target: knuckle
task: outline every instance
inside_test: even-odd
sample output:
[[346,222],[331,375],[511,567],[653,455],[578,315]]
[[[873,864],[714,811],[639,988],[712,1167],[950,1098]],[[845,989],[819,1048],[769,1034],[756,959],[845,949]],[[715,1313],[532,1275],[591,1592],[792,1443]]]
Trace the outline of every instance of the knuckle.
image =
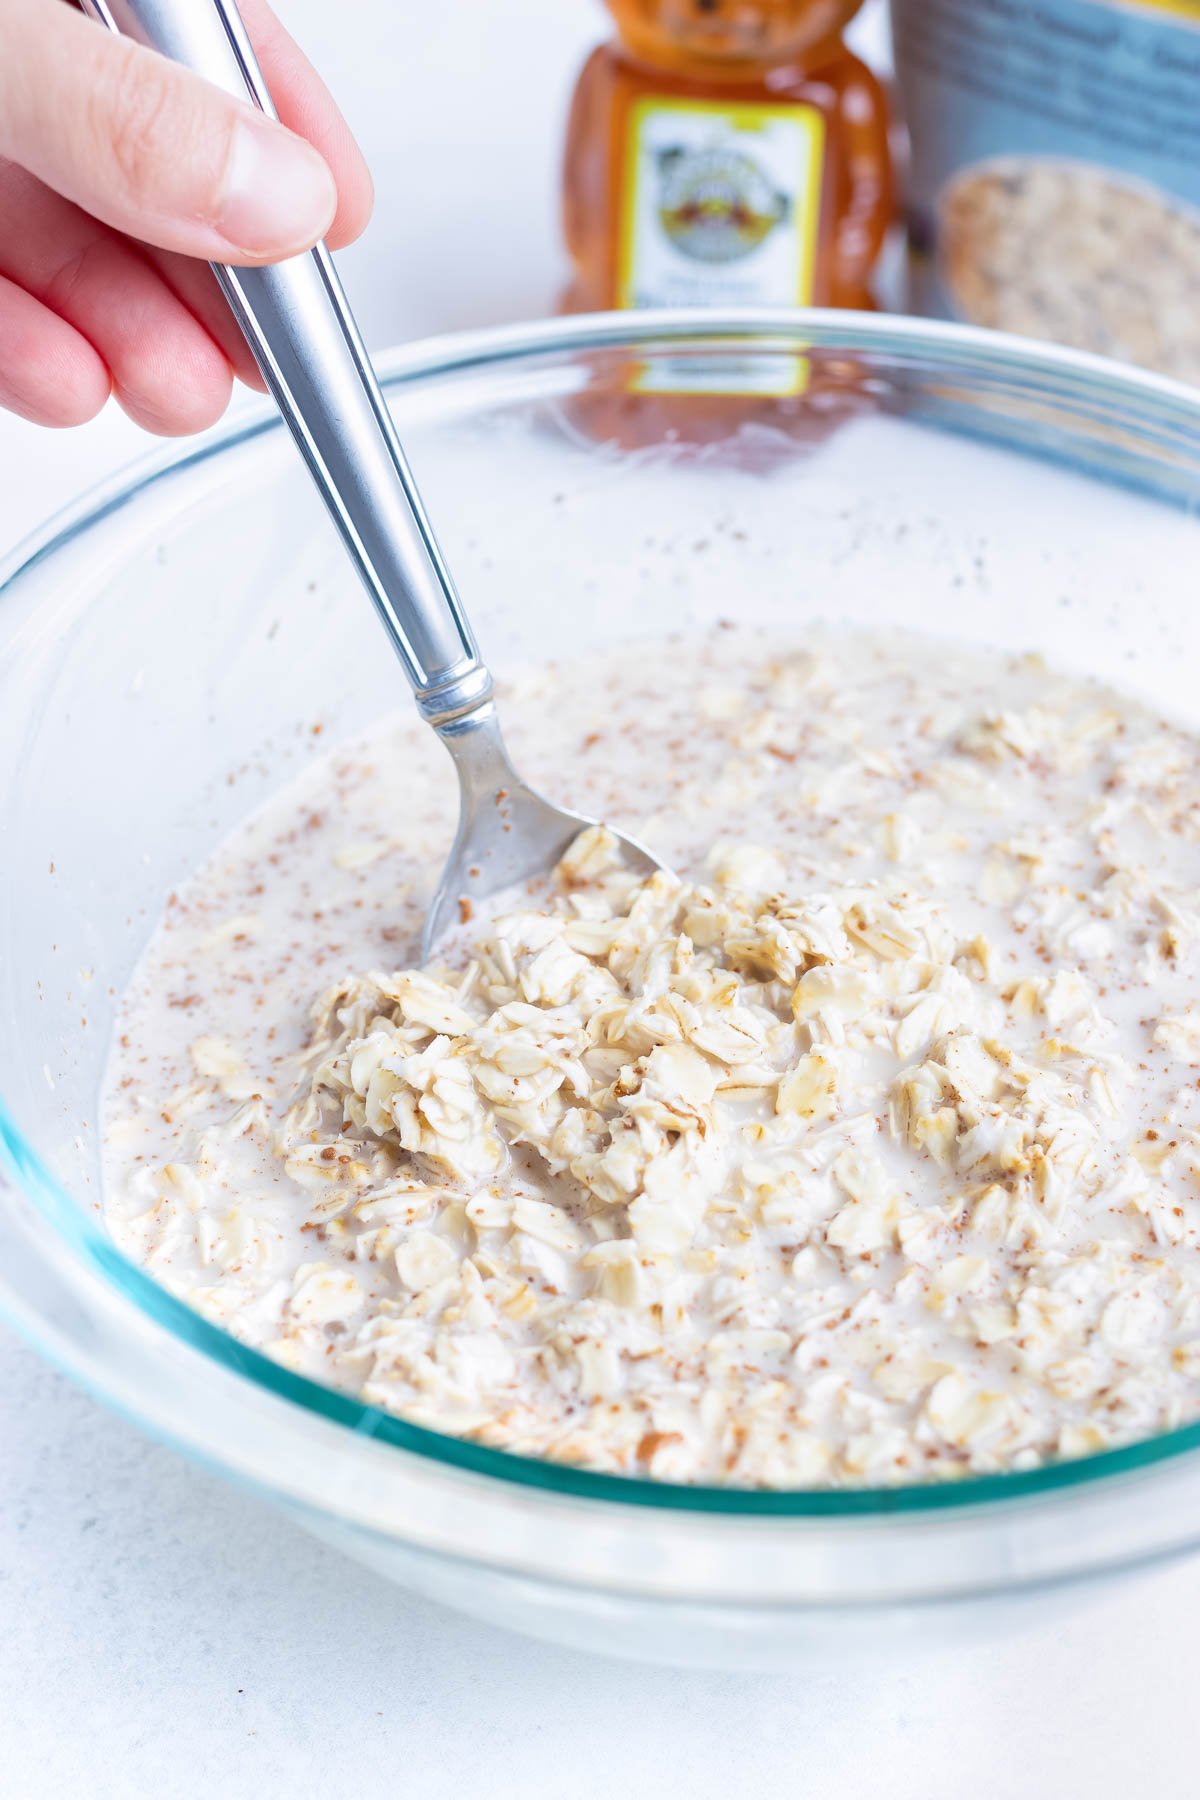
[[172,85],[167,68],[158,66],[155,58],[139,56],[123,59],[114,81],[105,115],[100,123],[107,136],[109,149],[119,179],[132,197],[138,200],[153,195],[162,180],[164,154],[169,154],[172,119]]
[[93,239],[60,262],[49,277],[41,297],[45,303],[62,316],[69,316],[77,300],[84,296],[92,286],[97,276],[102,276],[105,252],[102,240]]

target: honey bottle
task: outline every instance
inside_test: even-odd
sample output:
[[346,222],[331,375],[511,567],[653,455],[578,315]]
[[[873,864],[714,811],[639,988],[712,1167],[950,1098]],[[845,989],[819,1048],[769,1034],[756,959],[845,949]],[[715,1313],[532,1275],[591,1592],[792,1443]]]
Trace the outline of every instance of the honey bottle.
[[605,0],[618,28],[617,37],[594,50],[579,78],[569,120],[564,173],[565,237],[575,272],[564,303],[569,310],[670,306],[872,305],[869,280],[892,214],[887,104],[879,82],[841,37],[862,0]]

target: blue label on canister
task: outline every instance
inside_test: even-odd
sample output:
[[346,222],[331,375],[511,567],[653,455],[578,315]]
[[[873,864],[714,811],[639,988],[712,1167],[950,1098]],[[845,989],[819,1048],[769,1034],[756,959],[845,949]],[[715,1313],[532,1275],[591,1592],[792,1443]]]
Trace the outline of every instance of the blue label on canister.
[[914,303],[922,310],[1064,341],[1200,381],[1200,0],[892,0],[897,74],[912,141],[908,213]]

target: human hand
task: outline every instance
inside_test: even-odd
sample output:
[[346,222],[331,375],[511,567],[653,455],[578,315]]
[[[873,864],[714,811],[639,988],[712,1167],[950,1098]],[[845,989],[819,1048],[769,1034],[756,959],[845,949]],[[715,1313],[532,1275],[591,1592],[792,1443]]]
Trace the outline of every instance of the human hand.
[[370,178],[357,146],[326,89],[263,0],[240,0],[240,8],[283,123],[274,122],[156,54],[108,32],[59,0],[0,0],[0,406],[42,424],[65,427],[94,417],[111,393],[135,422],[164,436],[194,432],[217,420],[227,405],[234,376],[262,387],[253,359],[206,263],[263,264],[300,252],[324,236],[334,248],[353,240],[367,223],[373,198]]

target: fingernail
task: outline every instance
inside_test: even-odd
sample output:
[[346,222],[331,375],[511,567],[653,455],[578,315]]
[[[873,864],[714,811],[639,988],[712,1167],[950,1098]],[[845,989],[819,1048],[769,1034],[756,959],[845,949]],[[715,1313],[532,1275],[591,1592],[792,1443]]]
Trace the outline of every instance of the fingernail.
[[282,257],[308,247],[325,233],[333,219],[338,198],[331,171],[315,150],[271,121],[253,115],[238,123],[218,229],[230,244],[241,252],[261,257]]

